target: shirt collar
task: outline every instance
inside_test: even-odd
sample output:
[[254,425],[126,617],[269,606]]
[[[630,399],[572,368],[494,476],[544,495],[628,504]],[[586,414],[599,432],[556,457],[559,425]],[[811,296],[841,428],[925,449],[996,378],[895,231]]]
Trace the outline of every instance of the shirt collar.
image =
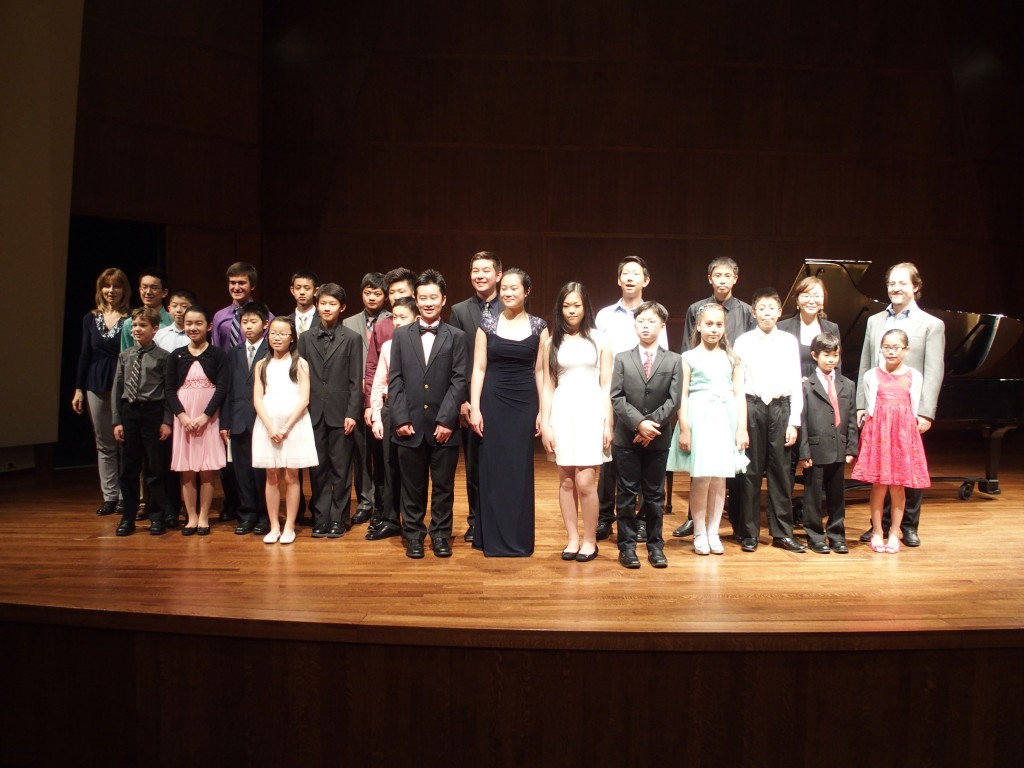
[[905,306],[899,313],[894,313],[891,302],[886,308],[886,312],[889,317],[909,317],[917,308],[916,300],[913,300]]

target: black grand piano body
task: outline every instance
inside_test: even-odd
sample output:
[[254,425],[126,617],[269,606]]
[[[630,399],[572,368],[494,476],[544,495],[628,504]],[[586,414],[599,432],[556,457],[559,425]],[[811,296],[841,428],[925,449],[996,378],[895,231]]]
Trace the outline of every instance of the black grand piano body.
[[[940,310],[925,306],[928,312],[944,321],[946,329],[946,367],[934,428],[979,430],[986,442],[986,468],[984,477],[932,477],[934,482],[960,482],[960,498],[970,498],[975,487],[987,494],[1000,494],[998,475],[1002,438],[1024,420],[1024,380],[1019,344],[1024,332],[1024,322],[1003,315]],[[861,291],[860,282],[871,261],[806,260],[797,275],[785,300],[784,317],[796,312],[795,285],[806,276],[813,275],[822,279],[828,292],[827,309],[829,319],[838,324],[843,342],[843,372],[853,380],[857,377],[867,318],[885,308],[888,304],[871,298]]]

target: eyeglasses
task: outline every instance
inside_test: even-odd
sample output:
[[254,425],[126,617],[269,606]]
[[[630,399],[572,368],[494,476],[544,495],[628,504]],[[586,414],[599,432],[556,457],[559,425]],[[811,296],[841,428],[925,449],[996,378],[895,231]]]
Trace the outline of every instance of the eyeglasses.
[[897,352],[905,349],[905,347],[901,345],[882,345],[881,347],[882,351],[887,352]]
[[819,302],[824,300],[824,294],[815,294],[801,293],[797,298],[804,300],[813,300]]
[[268,334],[269,337],[278,338],[287,338],[292,335],[290,331],[284,331],[286,332],[278,331],[270,331]]

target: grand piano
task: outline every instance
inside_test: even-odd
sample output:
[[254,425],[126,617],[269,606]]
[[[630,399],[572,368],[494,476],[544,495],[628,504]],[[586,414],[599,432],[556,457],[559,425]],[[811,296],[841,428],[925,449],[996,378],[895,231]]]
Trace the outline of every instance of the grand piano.
[[[986,442],[985,476],[933,477],[933,482],[960,482],[959,493],[961,499],[971,498],[975,488],[986,494],[1000,494],[998,471],[1003,437],[1024,420],[1024,380],[1021,369],[1021,350],[1015,349],[1024,334],[1024,322],[1002,315],[940,310],[924,306],[929,313],[943,320],[946,326],[945,375],[939,398],[934,429],[978,430]],[[860,288],[861,280],[871,261],[809,260],[800,269],[784,302],[783,317],[796,313],[796,284],[806,276],[818,276],[826,285],[828,318],[839,325],[843,344],[842,367],[845,375],[856,381],[867,318],[885,308],[888,303],[869,298]]]

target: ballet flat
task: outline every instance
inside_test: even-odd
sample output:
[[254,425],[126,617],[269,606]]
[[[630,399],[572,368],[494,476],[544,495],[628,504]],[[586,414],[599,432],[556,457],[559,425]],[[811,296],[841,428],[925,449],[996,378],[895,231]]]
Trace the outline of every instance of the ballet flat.
[[599,548],[595,546],[595,549],[592,553],[588,554],[577,553],[574,559],[578,562],[589,562],[593,560],[597,557],[599,552]]
[[296,534],[294,530],[290,531],[285,531],[281,534],[279,542],[280,544],[285,545],[292,544],[296,538]]
[[263,536],[263,543],[268,544],[272,544],[276,543],[281,539],[281,535],[279,531],[272,531]]
[[570,551],[564,550],[561,554],[561,559],[564,561],[572,561],[576,560],[578,555],[578,551]]
[[881,537],[877,536],[873,536],[870,541],[871,551],[878,553],[885,553],[886,549],[885,545]]

